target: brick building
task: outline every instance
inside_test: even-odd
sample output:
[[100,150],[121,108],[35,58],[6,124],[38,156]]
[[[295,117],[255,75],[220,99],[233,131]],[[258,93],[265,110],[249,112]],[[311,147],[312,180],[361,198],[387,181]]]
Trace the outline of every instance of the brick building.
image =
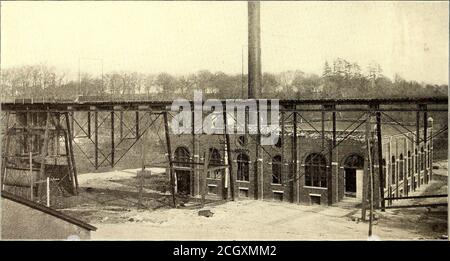
[[[374,198],[379,204],[380,194],[379,162],[375,145],[370,158],[368,157],[364,124],[357,128],[349,136],[350,130],[344,131],[350,123],[338,120],[336,131],[338,145],[329,154],[332,143],[332,133],[329,121],[324,121],[324,134],[320,134],[321,122],[311,123],[302,122],[298,124],[297,140],[294,141],[292,125],[285,124],[278,143],[272,146],[263,146],[258,158],[256,154],[257,143],[254,135],[230,135],[230,156],[227,155],[224,135],[192,135],[184,134],[171,136],[177,192],[199,198],[202,193],[202,184],[206,183],[208,196],[223,198],[230,197],[234,187],[236,199],[244,198],[270,200],[306,204],[317,204],[328,205],[338,202],[347,196],[363,200],[365,190],[369,191],[368,182],[363,179],[370,174],[370,160],[374,174]],[[382,123],[382,156],[384,180],[384,196],[403,196],[431,179],[432,172],[433,150],[432,140],[426,143],[422,140],[424,128],[419,131],[419,142],[415,143],[417,133],[400,133],[394,124]],[[208,173],[204,183],[202,179],[205,175],[203,169],[204,156],[210,154],[210,166],[226,165],[231,160],[231,180],[228,168]],[[432,120],[429,118],[427,131],[430,138],[432,134]],[[374,124],[370,123],[370,136],[374,137]],[[261,175],[255,171],[256,163],[259,169]],[[296,157],[298,164],[294,164]],[[296,142],[297,149],[293,148]]]

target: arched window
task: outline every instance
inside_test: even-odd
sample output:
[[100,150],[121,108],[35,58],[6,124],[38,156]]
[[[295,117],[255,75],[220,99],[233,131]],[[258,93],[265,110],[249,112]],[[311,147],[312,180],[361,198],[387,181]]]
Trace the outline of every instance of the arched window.
[[327,169],[326,167],[327,163],[325,157],[322,155],[317,153],[313,153],[308,155],[305,161],[305,186],[327,187]]
[[280,155],[279,155],[272,157],[272,183],[277,184],[281,184],[282,182],[282,159]]
[[387,187],[388,182],[386,176],[387,178],[387,172],[386,161],[383,157],[382,161],[382,165],[384,178],[384,188],[388,188]]
[[348,156],[345,161],[344,164],[344,168],[362,169],[364,168],[364,159],[362,156],[355,154],[354,155]]
[[391,184],[396,184],[396,174],[397,176],[396,167],[396,160],[395,156],[392,156],[391,169]]
[[175,151],[175,157],[174,155],[175,161],[177,166],[188,167],[190,167],[190,164],[185,164],[182,162],[190,162],[190,155],[189,150],[185,147],[178,147]]
[[[223,165],[223,163],[219,150],[215,148],[210,148],[209,151],[210,158],[209,165],[213,167]],[[220,179],[223,172],[223,170],[217,170],[213,171],[208,171],[208,175],[207,178],[216,179]]]
[[402,152],[399,157],[399,164],[398,169],[399,181],[403,180],[404,168],[404,160]]
[[248,155],[247,155],[244,153],[239,153],[237,157],[237,180],[242,181],[249,181],[249,165],[250,161]]

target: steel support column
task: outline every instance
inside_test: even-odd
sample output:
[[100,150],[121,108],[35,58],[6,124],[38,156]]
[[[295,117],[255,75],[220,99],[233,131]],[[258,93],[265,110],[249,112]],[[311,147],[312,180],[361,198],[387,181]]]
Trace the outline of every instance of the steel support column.
[[384,213],[385,209],[384,191],[385,185],[385,176],[383,172],[383,164],[382,141],[382,137],[381,120],[382,122],[381,116],[381,112],[377,111],[379,112],[376,112],[376,122],[377,142],[378,161],[379,169],[378,167],[378,172],[380,184],[379,188],[380,194],[381,204],[381,208]]
[[417,179],[416,184],[417,182],[417,188],[420,187],[421,179],[421,168],[420,161],[421,163],[420,150],[420,111],[417,111],[416,114],[416,140],[415,138],[416,149],[417,153],[415,153],[416,161]]
[[94,156],[95,164],[95,168],[97,171],[99,167],[98,160],[98,131],[99,127],[98,122],[98,113],[97,108],[94,113]]
[[297,113],[295,110],[293,113],[293,128],[292,149],[292,177],[294,180],[293,185],[293,189],[294,203],[299,203],[300,201],[300,183],[299,178],[300,178],[298,170],[298,155],[297,130],[298,126],[297,119]]
[[110,117],[111,121],[110,123],[111,125],[110,129],[111,128],[111,148],[111,165],[112,169],[114,167],[115,155],[115,145],[114,128],[115,128],[114,123],[114,118],[115,118],[114,114],[114,110],[113,109],[110,113]]
[[172,199],[173,206],[176,208],[177,204],[175,192],[175,182],[174,171],[174,167],[172,159],[171,141],[170,138],[169,127],[168,120],[167,111],[163,111],[164,124],[165,134],[167,151],[168,155],[169,167],[169,175],[171,187]]
[[423,113],[423,142],[424,154],[422,157],[423,164],[424,168],[424,182],[426,185],[429,181],[428,172],[428,145],[428,138],[427,134],[428,126],[428,116],[427,109],[426,105],[423,105],[424,112]]
[[231,147],[230,136],[228,132],[228,122],[226,108],[226,103],[224,102],[222,103],[223,111],[224,131],[225,139],[226,151],[228,163],[228,169],[230,184],[230,188],[231,200],[234,201],[235,199],[236,184],[235,180],[236,180],[234,175],[233,168],[233,158],[231,152]]

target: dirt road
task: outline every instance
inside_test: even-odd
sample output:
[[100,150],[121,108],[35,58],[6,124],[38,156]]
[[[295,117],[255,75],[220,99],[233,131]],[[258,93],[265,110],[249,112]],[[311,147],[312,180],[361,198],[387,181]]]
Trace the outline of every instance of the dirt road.
[[[368,240],[368,223],[359,221],[361,210],[355,207],[356,202],[349,198],[333,206],[308,206],[268,201],[242,200],[231,202],[212,200],[202,209],[209,209],[215,214],[211,217],[199,216],[200,204],[191,201],[183,207],[176,209],[170,207],[168,195],[146,188],[147,195],[146,208],[140,210],[137,206],[136,188],[130,180],[136,177],[133,170],[110,173],[99,173],[89,176],[80,175],[80,183],[82,191],[80,198],[71,207],[64,210],[70,214],[84,219],[98,228],[92,235],[92,239],[119,240],[141,239],[156,240],[245,240]],[[439,239],[447,233],[447,207],[439,207],[433,209],[421,208],[388,210],[382,213],[378,211],[373,231],[375,237],[384,240]],[[436,172],[436,179],[419,189],[415,194],[440,193],[445,194],[447,190],[446,168],[440,168]]]

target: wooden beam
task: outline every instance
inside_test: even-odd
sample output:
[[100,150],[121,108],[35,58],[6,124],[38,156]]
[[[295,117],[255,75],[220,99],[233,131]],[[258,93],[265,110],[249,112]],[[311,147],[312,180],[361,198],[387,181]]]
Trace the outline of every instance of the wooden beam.
[[299,179],[300,177],[298,171],[298,154],[297,149],[298,151],[297,136],[298,127],[297,120],[297,112],[293,112],[293,132],[292,153],[292,162],[293,160],[292,169],[292,177],[294,180],[293,184],[294,188],[293,187],[294,195],[294,203],[299,203],[300,199],[300,190],[299,192],[300,187],[300,183]]
[[379,167],[378,172],[380,182],[380,186],[379,186],[381,202],[381,208],[384,213],[385,209],[384,189],[385,185],[385,176],[383,172],[383,164],[382,145],[382,141],[381,116],[381,112],[377,111],[379,112],[376,112],[376,121],[377,141],[378,162]]
[[70,136],[67,131],[64,130],[61,126],[57,120],[59,120],[53,115],[52,114],[52,119],[53,123],[57,130],[62,130],[64,139],[65,150],[65,154],[69,170],[69,181],[71,182],[72,186],[72,193],[76,194],[77,189],[77,185],[75,181],[75,176],[72,163],[72,157],[69,146],[70,138]]
[[424,183],[428,183],[429,181],[427,166],[428,160],[428,146],[427,148],[428,141],[427,143],[428,138],[427,134],[428,124],[428,115],[426,105],[424,105],[423,108],[425,110],[423,113],[423,139],[424,155],[422,155],[422,159],[424,168]]
[[[286,179],[287,180],[289,179],[286,174],[286,168],[284,163],[286,162],[285,157],[285,117],[286,113],[283,111],[280,112],[281,116],[281,137],[279,137],[281,146],[281,183],[284,183]],[[287,197],[283,197],[283,201],[287,201]]]
[[203,169],[200,182],[201,184],[201,190],[200,188],[201,194],[201,204],[202,208],[204,207],[206,198],[207,190],[207,180],[208,170],[210,159],[210,157],[209,150],[207,149],[204,154],[204,162]]
[[448,203],[431,203],[429,204],[421,204],[405,205],[391,206],[387,206],[386,209],[390,209],[407,208],[412,208],[425,207],[430,208],[442,206],[448,207]]
[[[40,157],[41,157],[39,176],[38,178],[40,182],[46,178],[45,171],[45,166],[46,160],[45,162],[46,157],[48,154],[48,143],[49,135],[50,119],[51,117],[50,112],[47,112],[46,123],[46,129],[44,133],[44,137],[43,144],[41,148],[41,153]],[[44,186],[40,183],[38,186],[39,197],[43,196],[45,192],[44,190]]]
[[368,119],[366,120],[365,127],[365,154],[364,166],[363,175],[363,187],[362,200],[362,204],[361,219],[366,222],[366,216],[367,204],[369,188],[369,176],[370,174],[368,170],[369,170],[369,149],[367,141],[370,139],[370,115],[367,115]]
[[[337,150],[336,145],[336,112],[332,112],[332,139],[329,143],[329,167],[330,165],[327,175],[327,181],[328,179],[327,185],[328,205],[332,206],[333,202],[333,196],[335,193],[335,186],[334,177],[337,181],[338,175],[337,164],[335,167],[334,163],[337,163],[337,159],[335,149]],[[338,196],[337,194],[336,201],[338,201]],[[324,120],[324,115],[323,118]]]
[[88,138],[91,138],[91,113],[89,110],[87,113],[87,133]]
[[[325,149],[325,111],[322,111],[321,114],[321,150],[324,151]],[[323,109],[325,109],[324,105],[323,107],[322,105]]]
[[[374,185],[374,174],[372,156],[372,149],[370,136],[369,135],[366,141],[368,153],[369,162],[369,180],[370,192],[369,190],[370,195],[369,202],[370,206],[369,225],[369,229],[368,236],[370,237],[372,236],[372,232],[374,204],[374,190],[375,192]],[[370,117],[369,119],[369,125],[370,123]]]
[[123,119],[123,111],[122,109],[119,113],[119,122],[120,120],[119,127],[119,135],[120,139],[123,139],[123,124],[124,126]]
[[95,168],[97,171],[99,167],[98,162],[98,128],[99,130],[98,121],[98,112],[99,111],[95,110],[94,115],[94,162]]
[[263,199],[263,177],[261,169],[262,161],[263,156],[261,152],[261,140],[259,111],[260,107],[259,101],[257,101],[257,108],[256,112],[257,122],[257,131],[255,143],[255,154],[254,173],[255,183],[256,187],[255,192],[256,199]]
[[139,127],[140,123],[139,112],[137,109],[135,112],[135,131],[136,131],[135,135],[136,139],[140,136],[140,125]]
[[10,141],[11,137],[10,133],[9,124],[10,112],[6,112],[5,135],[3,136],[5,140],[5,151],[2,151],[2,159],[1,172],[3,180],[2,189],[5,189],[5,187],[4,183],[6,179],[7,171],[8,158],[9,154]]
[[111,168],[115,167],[114,166],[115,156],[115,146],[114,127],[115,129],[114,122],[114,111],[111,111],[110,113],[111,123],[110,121],[111,127],[111,146]]
[[417,111],[416,114],[416,147],[417,153],[415,153],[416,161],[417,180],[416,182],[417,184],[417,188],[420,187],[421,178],[420,171],[420,160],[421,162],[420,156],[419,156],[421,152],[420,151],[420,111]]
[[177,208],[177,204],[175,192],[175,181],[172,158],[171,143],[169,129],[168,118],[167,114],[169,113],[166,110],[163,114],[166,143],[168,156],[169,164],[170,182],[171,186],[172,198],[172,202],[174,207]]
[[227,159],[228,169],[230,184],[230,188],[231,200],[234,201],[235,199],[235,186],[236,186],[234,177],[231,151],[231,145],[230,136],[228,133],[227,118],[226,107],[226,103],[224,102],[222,103],[223,111],[224,131]]
[[68,138],[69,136],[68,143],[69,155],[70,155],[69,159],[71,160],[72,170],[73,168],[73,173],[75,184],[75,193],[77,196],[78,192],[78,186],[77,171],[74,157],[73,148],[73,143],[72,145],[73,139],[73,135],[71,132],[70,124],[69,119],[69,115],[67,112],[65,115],[66,120],[67,132]]
[[191,193],[191,195],[195,196],[197,195],[201,196],[201,183],[200,179],[201,179],[199,176],[200,172],[197,165],[200,164],[200,155],[198,149],[199,149],[196,143],[195,124],[195,106],[193,103],[191,106],[192,111],[191,114],[191,136],[192,154],[194,165],[191,165],[191,169],[189,170],[191,174],[190,177],[190,181],[191,187],[189,188]]
[[391,197],[387,199],[394,200],[411,199],[426,198],[433,198],[448,197],[448,195],[446,194],[440,194],[436,195],[426,195],[412,196],[396,197]]

